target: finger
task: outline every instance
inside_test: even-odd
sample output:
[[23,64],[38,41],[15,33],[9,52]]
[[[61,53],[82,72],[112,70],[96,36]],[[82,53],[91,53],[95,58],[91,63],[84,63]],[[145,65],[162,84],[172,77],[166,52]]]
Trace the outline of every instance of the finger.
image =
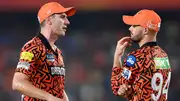
[[130,42],[131,38],[129,37],[124,37],[118,41],[118,44],[122,44],[127,41]]
[[121,85],[121,86],[118,91],[118,94],[121,95],[125,93],[126,89],[124,85]]
[[121,90],[118,91],[118,95],[122,95],[126,92],[125,91],[121,89]]
[[123,37],[122,40],[131,39],[131,37],[127,36],[125,37]]
[[129,43],[127,42],[125,42],[121,45],[123,50],[124,49],[128,46]]
[[121,96],[125,95],[121,92],[119,93],[117,94]]
[[127,42],[125,41],[130,42],[131,42],[131,38],[129,37],[125,38],[122,42]]
[[125,48],[129,45],[129,42],[125,42],[124,44]]
[[124,84],[123,87],[125,91],[129,89],[128,88],[126,84]]
[[132,44],[130,43],[128,43],[128,46],[132,46]]
[[131,38],[130,37],[127,37],[123,38],[121,41],[120,39],[120,44],[123,44],[125,42],[130,42],[131,40]]
[[124,90],[122,86],[120,89],[119,87],[118,94],[121,95],[124,93]]
[[131,88],[131,85],[128,85],[128,88]]

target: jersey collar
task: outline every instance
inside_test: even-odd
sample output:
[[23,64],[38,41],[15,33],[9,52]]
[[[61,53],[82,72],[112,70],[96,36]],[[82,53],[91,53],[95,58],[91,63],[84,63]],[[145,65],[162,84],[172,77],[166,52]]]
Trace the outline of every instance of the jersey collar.
[[148,42],[144,44],[141,46],[141,48],[147,46],[157,46],[157,42]]
[[52,50],[52,49],[48,41],[44,36],[44,34],[43,36],[40,32],[37,36],[42,42],[45,46],[47,48]]

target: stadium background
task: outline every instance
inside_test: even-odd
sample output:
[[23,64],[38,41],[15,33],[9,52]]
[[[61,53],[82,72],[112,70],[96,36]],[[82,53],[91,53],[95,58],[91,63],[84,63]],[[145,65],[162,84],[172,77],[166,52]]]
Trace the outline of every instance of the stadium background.
[[[162,18],[162,22],[161,29],[158,35],[158,42],[169,55],[170,60],[173,71],[171,81],[169,92],[169,101],[180,101],[180,66],[180,53],[179,55],[180,49],[179,41],[180,33],[180,0],[53,0],[61,2],[65,6],[74,6],[77,8],[77,12],[74,16],[69,18],[71,22],[71,24],[68,28],[66,36],[57,41],[57,45],[61,48],[64,54],[65,58],[65,63],[67,68],[66,75],[66,90],[68,94],[71,101],[122,101],[126,100],[121,98],[113,95],[111,90],[110,83],[111,70],[112,66],[113,58],[113,54],[117,40],[124,36],[129,35],[128,28],[129,26],[125,25],[122,21],[122,15],[124,14],[133,15],[142,8],[151,9],[155,10]],[[19,55],[20,50],[24,43],[33,37],[38,32],[39,28],[36,16],[38,10],[41,5],[47,2],[52,0],[0,0],[0,70],[0,101],[20,101],[20,94],[15,91],[12,91],[11,87],[13,74],[18,61]],[[138,47],[135,44],[132,48],[128,48],[127,51]]]

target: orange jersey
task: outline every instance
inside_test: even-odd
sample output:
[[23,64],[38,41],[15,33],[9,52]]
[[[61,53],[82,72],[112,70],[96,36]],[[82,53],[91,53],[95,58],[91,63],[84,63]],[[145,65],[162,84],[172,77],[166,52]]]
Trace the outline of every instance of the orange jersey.
[[[63,95],[65,76],[65,71],[62,54],[60,50],[57,47],[56,51],[53,50],[48,42],[45,37],[41,34],[38,35],[24,45],[21,52],[20,57],[16,70],[16,72],[20,72],[28,76],[29,77],[29,81],[36,87],[50,93],[51,94],[59,98],[63,98],[62,93]],[[42,100],[29,97],[29,96],[22,95],[22,97],[23,101],[42,101]]]
[[167,101],[168,90],[170,82],[171,74],[171,69],[168,58],[167,54],[154,42],[150,42],[145,44],[140,48],[135,51],[134,51],[129,54],[128,55],[124,61],[123,67],[121,68],[117,67],[113,67],[112,72],[111,83],[112,89],[114,94],[117,95],[118,90],[122,84],[127,84],[132,86],[128,89],[128,93],[124,97],[128,99],[130,101]]

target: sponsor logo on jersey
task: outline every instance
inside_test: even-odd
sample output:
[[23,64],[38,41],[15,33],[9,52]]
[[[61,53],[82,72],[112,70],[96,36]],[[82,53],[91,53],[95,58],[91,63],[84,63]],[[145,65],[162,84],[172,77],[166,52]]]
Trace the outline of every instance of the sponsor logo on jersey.
[[154,58],[155,65],[156,69],[166,69],[170,68],[170,65],[168,57],[164,57],[166,58]]
[[46,56],[46,57],[48,61],[53,61],[51,62],[55,61],[55,59],[54,54],[47,53]]
[[131,71],[125,68],[124,68],[123,72],[121,74],[125,79],[129,80],[129,79],[131,75]]
[[29,52],[22,52],[20,58],[21,59],[29,61],[32,61],[32,59],[34,56],[34,54]]
[[61,67],[51,67],[51,75],[60,75],[65,76],[65,68]]
[[17,68],[22,68],[28,70],[30,66],[29,62],[18,62]]
[[130,67],[134,66],[135,62],[136,64],[136,60],[135,56],[131,55],[127,57],[126,61],[126,65]]

